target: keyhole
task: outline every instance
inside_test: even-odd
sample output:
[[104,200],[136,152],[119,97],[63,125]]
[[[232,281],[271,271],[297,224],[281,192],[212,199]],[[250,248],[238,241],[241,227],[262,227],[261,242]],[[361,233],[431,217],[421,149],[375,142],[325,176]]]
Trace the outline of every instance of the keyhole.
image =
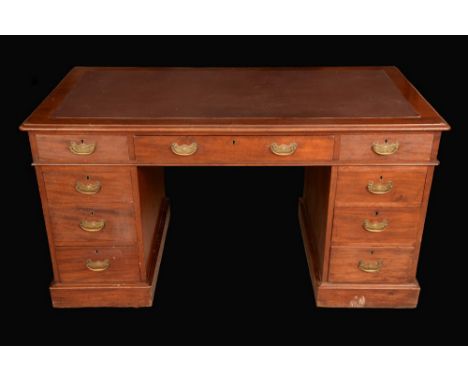
[[374,250],[370,250],[370,254],[373,255],[374,254]]
[[383,176],[380,176],[380,180],[382,181],[383,180]]
[[86,180],[90,180],[90,176],[86,176]]
[[233,146],[234,145],[236,144],[236,140],[233,139],[232,142]]
[[375,216],[378,216],[379,214],[379,212],[377,211],[375,211]]
[[95,250],[95,254],[98,255],[99,255],[99,251],[97,250]]
[[91,211],[90,214],[92,216],[94,216],[94,211]]
[[384,143],[388,143],[388,139],[386,139],[385,138]]
[[81,141],[82,145],[84,142],[84,140],[82,138]]

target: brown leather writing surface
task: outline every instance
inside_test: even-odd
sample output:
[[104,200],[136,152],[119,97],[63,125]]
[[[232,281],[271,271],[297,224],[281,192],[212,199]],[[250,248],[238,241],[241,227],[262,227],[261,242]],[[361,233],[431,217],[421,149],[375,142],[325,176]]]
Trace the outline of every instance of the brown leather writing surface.
[[63,101],[52,114],[57,117],[94,118],[130,118],[134,119],[173,118],[237,118],[310,117],[314,118],[331,117],[418,117],[417,113],[383,70],[353,70],[267,69],[244,68],[240,69],[198,69],[168,68],[164,69],[93,71],[88,71],[77,81]]

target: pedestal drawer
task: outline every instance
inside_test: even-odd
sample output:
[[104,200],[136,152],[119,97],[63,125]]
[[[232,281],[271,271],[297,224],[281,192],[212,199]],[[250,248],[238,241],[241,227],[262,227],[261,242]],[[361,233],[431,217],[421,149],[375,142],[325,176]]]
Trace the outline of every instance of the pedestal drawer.
[[344,166],[339,168],[336,195],[336,206],[368,206],[372,205],[385,206],[417,206],[421,205],[427,171],[427,167],[421,166]]
[[332,237],[332,243],[362,243],[378,245],[391,244],[403,244],[412,245],[416,242],[419,225],[420,208],[335,208]]
[[120,163],[129,161],[128,138],[124,135],[93,135],[89,134],[77,135],[46,135],[36,134],[37,155],[39,162],[66,163]]
[[104,203],[133,203],[131,172],[129,168],[100,166],[43,166],[42,170],[48,202],[52,205],[68,203],[79,205],[93,203],[101,205]]
[[422,161],[430,161],[433,142],[433,134],[426,133],[416,134],[403,134],[385,133],[383,134],[342,135],[340,146],[340,160],[381,163],[387,162]]
[[413,248],[371,247],[358,248],[340,247],[333,247],[331,252],[328,282],[355,283],[406,283],[414,281],[415,275],[415,266],[416,256]]
[[135,136],[135,156],[138,163],[147,163],[173,165],[188,164],[253,164],[257,165],[266,164],[273,164],[278,165],[296,163],[304,163],[322,161],[330,161],[333,157],[334,137],[329,136],[196,136]]
[[115,205],[107,208],[97,207],[54,207],[50,208],[50,216],[52,225],[53,237],[56,245],[89,245],[96,245],[103,242],[103,245],[132,244],[136,242],[135,218],[133,208],[126,205]]
[[137,253],[135,247],[117,247],[111,248],[99,247],[85,248],[87,247],[73,248],[62,247],[56,249],[56,258],[60,281],[66,283],[116,283],[135,282],[140,280],[139,266]]

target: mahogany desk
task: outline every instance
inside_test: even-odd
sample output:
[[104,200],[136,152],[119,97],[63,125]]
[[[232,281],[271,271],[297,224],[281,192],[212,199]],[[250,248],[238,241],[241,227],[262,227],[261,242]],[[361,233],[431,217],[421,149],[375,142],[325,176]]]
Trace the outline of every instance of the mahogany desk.
[[163,166],[305,166],[305,188],[299,203],[299,218],[317,305],[324,307],[416,307],[420,288],[415,276],[431,184],[441,133],[450,127],[395,67],[354,67],[347,68],[74,68],[23,124],[20,129],[28,132],[40,192],[50,248],[54,277],[50,290],[54,307],[151,306],[170,216],[169,204],[164,191]]

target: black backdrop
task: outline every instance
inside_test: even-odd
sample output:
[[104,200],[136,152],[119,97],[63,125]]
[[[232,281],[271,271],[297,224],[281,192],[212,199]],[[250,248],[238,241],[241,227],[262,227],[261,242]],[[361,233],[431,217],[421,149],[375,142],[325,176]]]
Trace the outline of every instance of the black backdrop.
[[[2,235],[2,309],[3,342],[14,344],[201,344],[441,344],[466,342],[467,325],[465,268],[467,253],[464,240],[465,175],[467,59],[462,53],[467,39],[446,37],[118,37],[2,37],[2,129],[3,169],[2,196],[4,209]],[[75,65],[88,66],[290,66],[343,65],[397,65],[454,129],[443,136],[439,157],[441,165],[436,169],[422,246],[418,276],[422,289],[419,306],[411,310],[371,310],[319,309],[315,306],[296,215],[297,198],[302,189],[303,168],[173,168],[166,171],[167,191],[172,201],[172,217],[153,307],[148,309],[52,309],[47,287],[52,277],[40,202],[26,134],[17,131],[19,125],[68,71]]]

